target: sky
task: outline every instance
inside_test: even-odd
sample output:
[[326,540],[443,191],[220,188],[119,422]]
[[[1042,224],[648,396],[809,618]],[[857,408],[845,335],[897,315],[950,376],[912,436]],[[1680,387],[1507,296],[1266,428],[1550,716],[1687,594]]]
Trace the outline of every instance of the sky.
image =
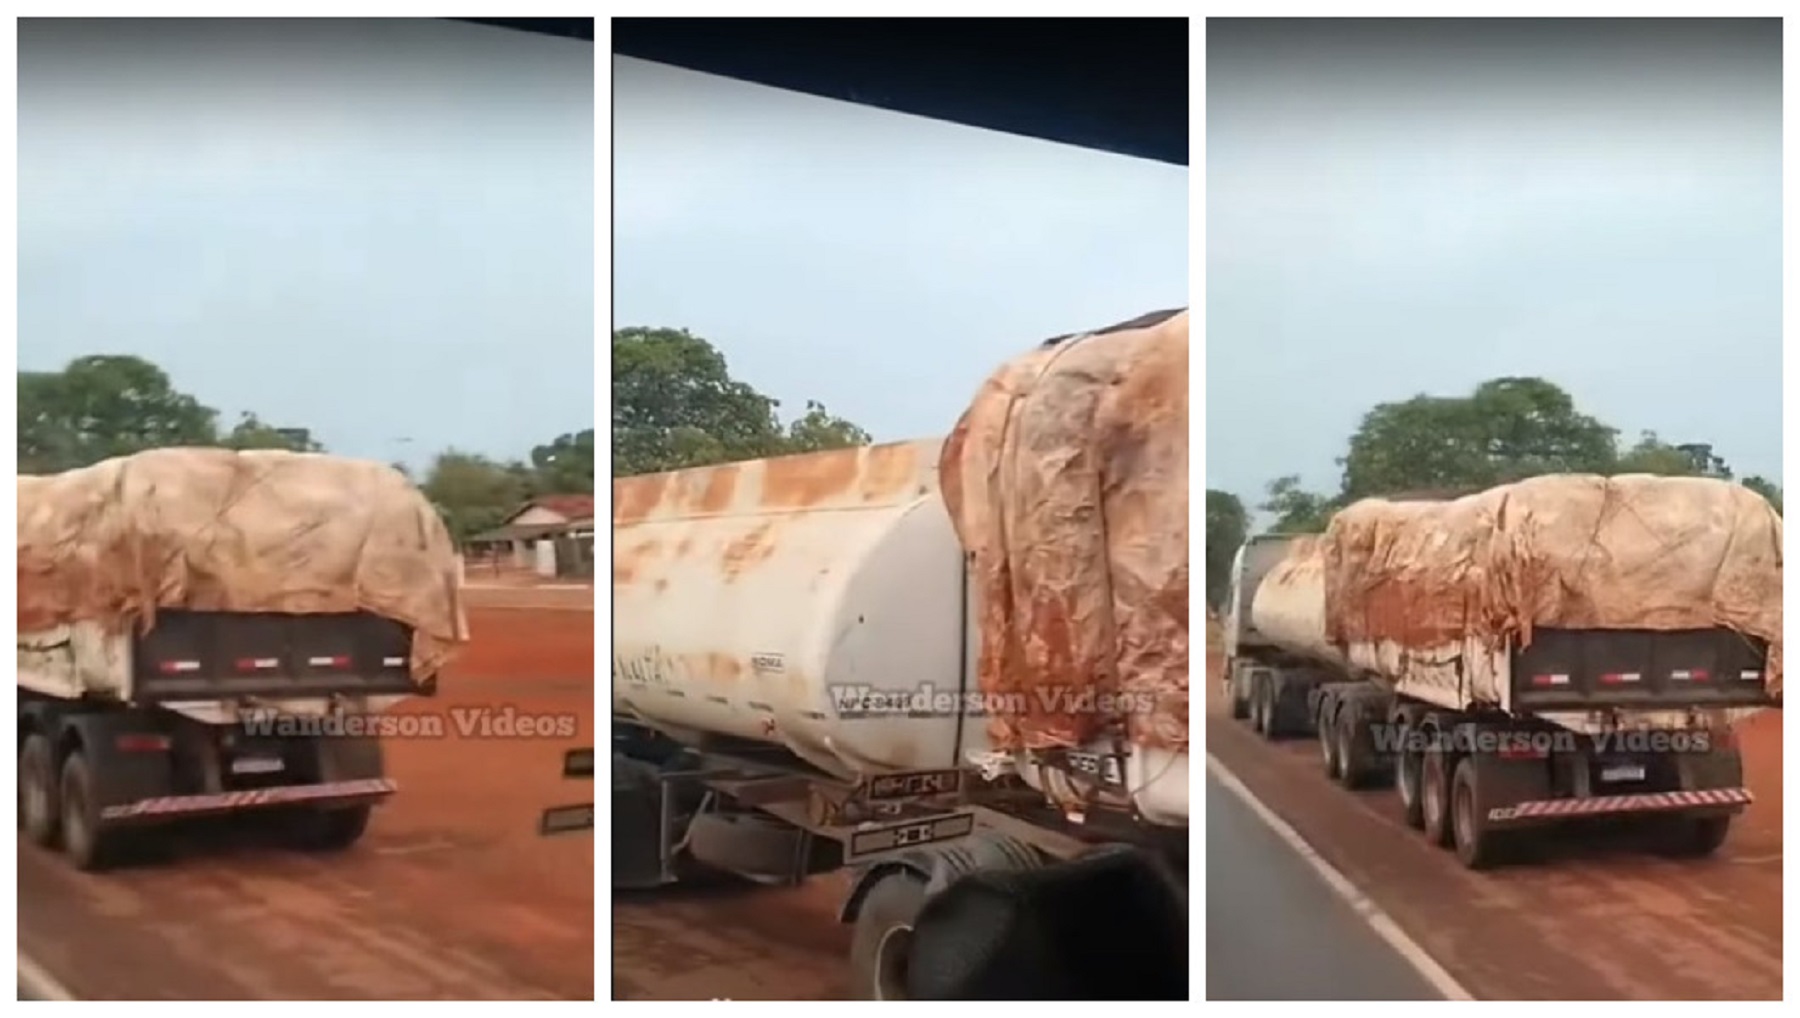
[[816,399],[886,442],[947,434],[984,378],[1001,364],[1051,336],[1111,325],[1149,311],[1188,305],[1188,175],[1186,169],[778,90],[615,56],[614,72],[614,326],[684,327],[722,350],[735,377],[779,400],[784,422]]
[[422,465],[446,446],[512,459],[561,434],[594,426],[594,52],[591,43],[424,19],[377,21],[21,21],[19,32],[19,363],[23,370],[54,370],[88,353],[134,354],[165,368],[177,388],[218,409],[227,428],[246,410],[275,425],[310,427],[330,451]]
[[1312,489],[1336,492],[1347,439],[1372,405],[1419,394],[1462,395],[1492,376],[1542,376],[1570,391],[1579,409],[1620,430],[1628,442],[1649,429],[1668,442],[1710,442],[1738,474],[1781,478],[1781,75],[1779,22],[1521,22],[1209,21],[1207,65],[1206,483],[1257,503],[1270,479],[1296,473]]

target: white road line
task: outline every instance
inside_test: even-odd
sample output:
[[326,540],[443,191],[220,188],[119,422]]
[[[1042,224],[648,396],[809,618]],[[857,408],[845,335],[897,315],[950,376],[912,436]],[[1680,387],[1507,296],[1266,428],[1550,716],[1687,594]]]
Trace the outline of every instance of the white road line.
[[1235,795],[1284,842],[1318,873],[1321,877],[1368,925],[1436,990],[1448,1000],[1462,1001],[1476,999],[1441,966],[1391,918],[1339,871],[1323,858],[1289,825],[1258,799],[1241,780],[1231,773],[1217,757],[1208,753],[1207,768],[1221,784]]
[[21,951],[17,955],[19,989],[35,999],[49,1001],[72,1001],[77,999],[72,993],[43,968]]

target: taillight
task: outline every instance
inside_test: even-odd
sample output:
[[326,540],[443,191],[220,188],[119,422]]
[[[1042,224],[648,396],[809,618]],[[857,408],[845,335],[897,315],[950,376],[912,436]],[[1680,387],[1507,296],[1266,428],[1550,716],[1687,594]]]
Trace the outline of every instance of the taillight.
[[346,655],[337,655],[335,656],[314,656],[308,658],[308,665],[315,668],[335,668],[339,669],[348,668],[350,664],[350,657]]
[[196,660],[166,660],[157,663],[158,670],[164,674],[176,674],[198,672],[202,664]]
[[119,734],[115,739],[115,746],[118,751],[128,753],[167,752],[171,747],[172,741],[169,736],[157,734],[135,733]]

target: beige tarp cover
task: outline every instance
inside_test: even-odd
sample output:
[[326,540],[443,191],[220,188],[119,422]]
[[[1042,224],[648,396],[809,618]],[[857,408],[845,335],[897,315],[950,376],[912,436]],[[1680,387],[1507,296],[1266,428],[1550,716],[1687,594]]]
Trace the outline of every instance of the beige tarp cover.
[[119,458],[62,474],[18,477],[19,631],[36,631],[84,619],[119,631],[152,624],[157,609],[301,613],[366,611],[400,621],[414,629],[411,670],[420,680],[435,673],[466,637],[454,546],[433,507],[399,472],[381,463],[275,451],[236,452],[219,449],[165,449]]
[[990,703],[989,735],[998,750],[1083,745],[1108,731],[1120,731],[1139,744],[1180,750],[1187,744],[1189,651],[1188,460],[1188,314],[1183,311],[1149,326],[1070,338],[1010,361],[986,381],[946,442],[941,468],[942,489],[961,541],[972,554],[980,628],[979,682]]
[[1782,630],[1782,520],[1766,500],[1740,485],[1714,479],[1623,476],[1555,475],[1522,481],[1446,503],[1359,501],[1337,514],[1327,530],[1327,630],[1333,644],[1391,641],[1407,648],[1439,647],[1472,633],[1497,648],[1510,638],[1528,644],[1534,627],[1671,630],[1724,627],[1770,642],[1767,686],[1779,695]]

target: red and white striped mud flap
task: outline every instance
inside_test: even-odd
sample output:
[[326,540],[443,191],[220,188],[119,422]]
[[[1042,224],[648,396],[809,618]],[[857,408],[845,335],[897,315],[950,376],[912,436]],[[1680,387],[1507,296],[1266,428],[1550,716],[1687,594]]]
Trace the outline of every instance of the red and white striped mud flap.
[[372,801],[387,797],[397,792],[397,782],[383,778],[234,791],[221,793],[149,798],[126,804],[104,807],[100,814],[103,820],[116,821],[221,812],[293,804],[327,805]]
[[1489,809],[1488,818],[1495,821],[1586,816],[1623,813],[1677,811],[1690,808],[1749,805],[1753,800],[1751,793],[1745,788],[1703,790],[1530,801],[1507,807]]

